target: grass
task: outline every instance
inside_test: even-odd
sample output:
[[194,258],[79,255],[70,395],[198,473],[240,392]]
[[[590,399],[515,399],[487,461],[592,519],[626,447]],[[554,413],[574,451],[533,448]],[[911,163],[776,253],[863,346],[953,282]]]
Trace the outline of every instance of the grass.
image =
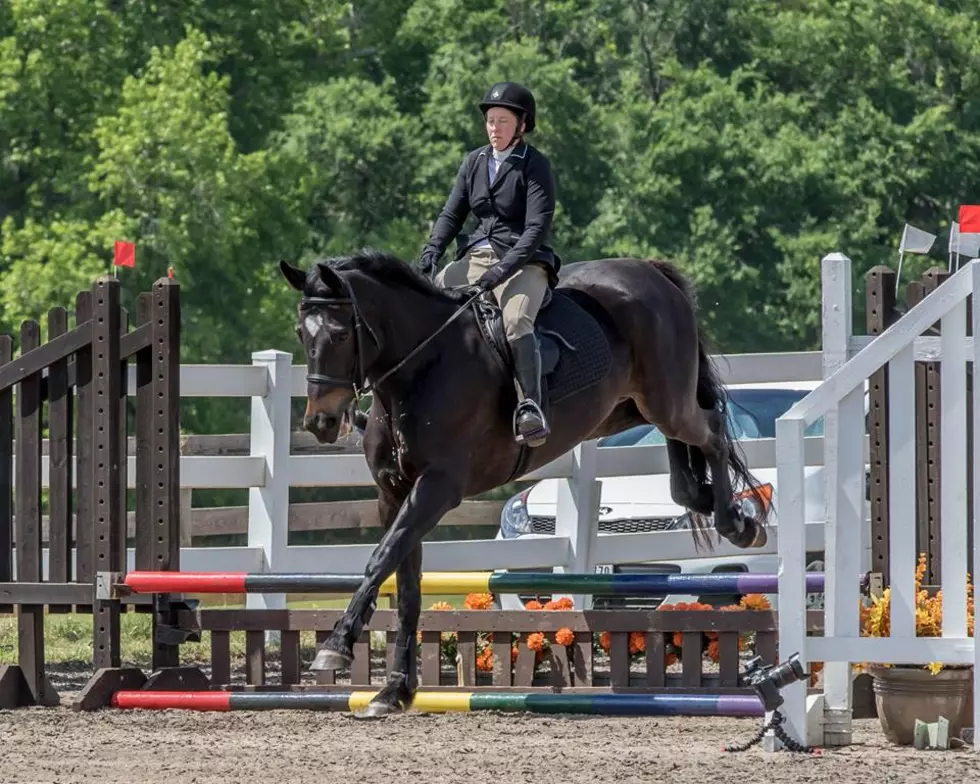
[[[92,661],[93,631],[93,620],[91,615],[46,613],[45,622],[45,656],[47,663],[90,666]],[[151,616],[147,613],[123,613],[120,620],[122,656],[124,661],[139,666],[149,667],[151,659]],[[16,664],[18,659],[17,620],[14,615],[0,615],[0,664]],[[327,599],[314,595],[287,595],[288,609],[345,609],[349,597]],[[181,662],[186,664],[210,661],[210,634],[204,631],[200,642],[189,642],[181,645]],[[200,599],[200,608],[241,608],[245,606],[238,595],[215,594],[191,597]],[[444,601],[460,609],[465,597],[457,596],[425,595],[422,607],[428,607],[438,601]],[[245,632],[230,634],[230,649],[233,657],[245,655]],[[300,643],[303,648],[315,647],[315,633],[301,632]],[[384,633],[374,633],[372,637],[372,648],[384,648]],[[388,608],[387,599],[383,597],[379,602],[379,609]],[[274,659],[278,653],[278,649],[270,648],[268,657]]]

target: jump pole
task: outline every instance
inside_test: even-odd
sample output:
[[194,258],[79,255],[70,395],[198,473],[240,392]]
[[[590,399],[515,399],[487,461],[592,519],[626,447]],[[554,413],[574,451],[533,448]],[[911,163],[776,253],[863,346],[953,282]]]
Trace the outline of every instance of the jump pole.
[[[433,713],[489,711],[620,716],[703,716],[760,717],[765,714],[757,695],[666,694],[597,694],[430,692],[418,692],[411,708],[412,712]],[[334,712],[355,712],[364,709],[377,692],[367,690],[344,692],[255,692],[191,691],[187,692],[119,691],[112,696],[111,706],[120,709],[227,711],[308,710]]]
[[[778,593],[778,576],[774,574],[724,573],[697,575],[673,574],[610,574],[534,572],[435,572],[422,575],[422,593],[428,594],[458,595],[483,592],[496,593],[534,592],[603,595],[634,595],[677,594],[710,595],[769,593]],[[167,593],[211,593],[240,594],[285,592],[294,593],[354,593],[361,585],[362,575],[283,573],[131,571],[119,583],[127,592],[138,594]],[[807,592],[824,591],[824,574],[806,573]],[[398,588],[393,574],[381,586],[380,594],[393,595]]]

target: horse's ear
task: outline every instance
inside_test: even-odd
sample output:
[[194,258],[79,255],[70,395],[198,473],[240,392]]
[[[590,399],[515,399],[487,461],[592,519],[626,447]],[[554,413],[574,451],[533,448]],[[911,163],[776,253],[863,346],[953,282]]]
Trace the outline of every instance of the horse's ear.
[[279,265],[282,274],[291,287],[298,291],[303,292],[305,286],[307,274],[299,268],[291,265],[286,260],[280,260]]
[[333,291],[342,294],[345,290],[345,285],[336,271],[325,262],[318,262],[317,266],[320,274],[320,278],[324,285]]

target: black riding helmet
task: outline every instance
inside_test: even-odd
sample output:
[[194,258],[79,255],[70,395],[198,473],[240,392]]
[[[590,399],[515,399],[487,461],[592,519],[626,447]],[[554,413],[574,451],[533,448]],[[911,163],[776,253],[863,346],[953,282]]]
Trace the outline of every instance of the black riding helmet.
[[536,104],[534,96],[529,89],[517,83],[511,82],[500,82],[492,86],[487,92],[479,106],[484,116],[490,107],[503,107],[514,110],[525,118],[525,133],[531,133],[535,127]]

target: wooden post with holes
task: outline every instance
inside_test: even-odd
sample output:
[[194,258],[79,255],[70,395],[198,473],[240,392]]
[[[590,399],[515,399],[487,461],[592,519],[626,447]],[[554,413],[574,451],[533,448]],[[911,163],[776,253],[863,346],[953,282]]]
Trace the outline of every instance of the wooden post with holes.
[[[937,362],[917,363],[916,381],[917,385],[917,460],[920,470],[918,481],[919,517],[917,550],[926,554],[926,573],[923,582],[928,585],[939,585],[941,570],[940,498],[941,488],[941,363]],[[921,288],[910,289],[916,299],[908,304],[913,305],[936,290],[949,276],[948,271],[939,267],[932,267],[922,277]],[[935,323],[926,334],[936,336],[940,335],[940,323]]]
[[[119,547],[119,494],[125,492],[125,486],[120,486],[120,463],[127,458],[120,451],[119,426],[120,386],[123,382],[120,376],[120,282],[112,277],[104,276],[93,286],[93,400],[94,456],[93,477],[94,551],[96,572],[122,572],[125,568],[125,549]],[[94,645],[94,668],[116,668],[120,666],[120,603],[118,599],[96,599],[93,623]]]
[[[128,359],[134,356],[136,413],[135,542],[137,568],[153,570],[180,570],[179,403],[180,289],[173,279],[161,279],[138,299],[136,329],[125,334],[126,351],[119,349],[122,321],[117,280],[101,279],[93,289],[92,414],[94,435],[92,471],[94,475],[92,506],[95,511],[94,571],[122,574],[126,571],[124,512],[126,486],[106,473],[125,459],[125,421],[120,407],[126,402]],[[177,615],[187,607],[166,594],[153,597],[153,675],[148,679],[140,669],[120,667],[119,634],[120,599],[96,597],[96,672],[72,703],[73,710],[91,710],[107,705],[116,690],[149,687],[192,690],[210,687],[200,669],[179,667],[179,644],[183,639]]]
[[[888,459],[889,450],[888,431],[888,370],[886,366],[871,376],[869,386],[870,481],[869,489],[871,526],[871,571],[881,574],[885,583],[889,583],[889,510],[888,506],[889,484]],[[885,266],[876,266],[867,273],[866,280],[867,314],[867,335],[879,336],[897,319],[895,290],[896,272]]]

